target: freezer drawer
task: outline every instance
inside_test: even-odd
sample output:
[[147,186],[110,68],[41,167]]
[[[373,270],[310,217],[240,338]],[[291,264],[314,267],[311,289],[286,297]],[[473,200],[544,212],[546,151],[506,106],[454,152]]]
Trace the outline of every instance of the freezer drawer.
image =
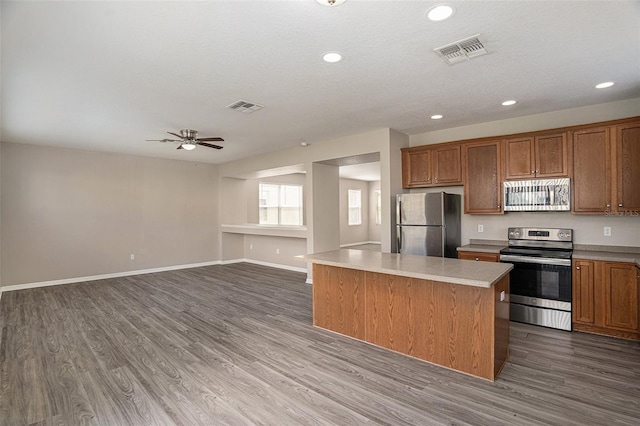
[[408,254],[441,257],[444,255],[443,233],[444,231],[443,227],[437,226],[401,226],[397,226],[398,245],[399,253],[404,254]]

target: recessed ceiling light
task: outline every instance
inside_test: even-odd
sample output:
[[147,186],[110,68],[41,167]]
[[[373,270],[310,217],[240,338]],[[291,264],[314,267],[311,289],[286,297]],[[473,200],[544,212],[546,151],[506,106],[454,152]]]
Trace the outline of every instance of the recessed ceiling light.
[[342,58],[342,56],[338,53],[334,52],[330,52],[323,55],[323,60],[326,62],[330,63],[334,63],[339,62]]
[[612,86],[616,83],[612,82],[604,82],[599,84],[598,84],[594,87],[598,89],[607,88]]
[[453,7],[446,5],[438,5],[428,10],[427,17],[432,21],[440,21],[445,20],[453,16],[454,12]]
[[301,142],[300,141],[300,146],[305,147],[307,147],[311,145],[309,142],[303,142],[305,141]]
[[318,3],[325,6],[329,6],[334,7],[332,6],[337,6],[345,2],[347,0],[316,0],[317,2]]
[[513,105],[517,103],[517,101],[513,100],[508,100],[501,103],[503,104],[501,105],[505,106],[509,106]]
[[437,114],[436,115],[432,115],[430,118],[435,120],[442,119],[443,117],[443,115]]

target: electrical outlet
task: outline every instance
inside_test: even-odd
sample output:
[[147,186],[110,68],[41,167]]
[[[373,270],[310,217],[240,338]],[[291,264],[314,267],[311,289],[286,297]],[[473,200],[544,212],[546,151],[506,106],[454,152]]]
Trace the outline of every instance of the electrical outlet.
[[276,250],[276,254],[280,254],[280,252],[279,248],[277,249]]
[[477,232],[479,233],[483,233],[484,231],[483,225],[482,224],[478,224],[477,227]]
[[611,227],[605,226],[604,229],[604,236],[609,236],[609,238],[612,234],[612,230]]
[[130,260],[133,260],[131,261],[135,260],[135,254],[130,254]]
[[506,299],[506,293],[505,291],[501,291],[500,296],[500,301],[505,301]]

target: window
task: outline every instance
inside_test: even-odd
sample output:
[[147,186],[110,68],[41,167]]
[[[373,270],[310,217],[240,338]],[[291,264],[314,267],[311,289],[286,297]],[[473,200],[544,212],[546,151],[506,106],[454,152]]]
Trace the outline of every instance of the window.
[[376,197],[376,211],[375,222],[377,225],[381,225],[382,217],[381,218],[382,210],[381,195],[381,191],[376,189],[375,193]]
[[296,185],[264,184],[260,182],[259,187],[259,224],[289,225],[303,225],[302,193],[302,185]]
[[362,221],[361,214],[361,190],[348,190],[348,202],[349,214],[348,225],[361,225]]

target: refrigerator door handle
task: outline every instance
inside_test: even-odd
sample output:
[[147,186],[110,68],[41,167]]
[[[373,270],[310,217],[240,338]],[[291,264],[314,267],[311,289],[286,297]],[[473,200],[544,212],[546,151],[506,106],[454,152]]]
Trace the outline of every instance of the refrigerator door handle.
[[402,252],[402,230],[400,226],[397,226],[397,252],[400,253]]

